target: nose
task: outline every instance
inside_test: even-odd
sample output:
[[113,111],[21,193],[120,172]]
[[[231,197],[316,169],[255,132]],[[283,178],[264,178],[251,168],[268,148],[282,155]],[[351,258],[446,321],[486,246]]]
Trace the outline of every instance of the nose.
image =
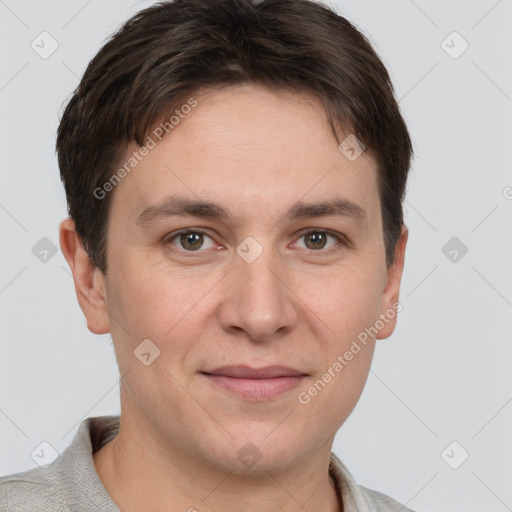
[[243,332],[252,340],[262,342],[282,335],[293,330],[299,320],[295,305],[296,296],[287,281],[285,268],[272,253],[270,249],[264,251],[256,260],[249,263],[237,255],[232,268],[224,282],[225,290],[220,308],[219,317],[222,328],[229,333]]

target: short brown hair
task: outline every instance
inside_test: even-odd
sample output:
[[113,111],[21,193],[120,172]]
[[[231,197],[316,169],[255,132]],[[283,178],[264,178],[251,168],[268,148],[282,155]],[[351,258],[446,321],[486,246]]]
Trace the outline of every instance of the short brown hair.
[[336,128],[357,135],[378,163],[380,197],[387,266],[394,261],[395,249],[403,224],[402,204],[413,150],[408,131],[399,109],[388,72],[366,37],[347,20],[325,5],[312,0],[175,0],[162,2],[141,11],[125,23],[107,42],[89,64],[81,81],[66,107],[59,125],[56,145],[61,176],[65,187],[69,214],[93,264],[106,274],[106,237],[111,194],[100,200],[94,192],[110,179],[124,155],[128,143],[134,141],[141,147],[149,131],[160,118],[174,110],[180,99],[202,88],[248,83],[260,84],[274,89],[313,93],[322,100],[334,136],[340,144]]

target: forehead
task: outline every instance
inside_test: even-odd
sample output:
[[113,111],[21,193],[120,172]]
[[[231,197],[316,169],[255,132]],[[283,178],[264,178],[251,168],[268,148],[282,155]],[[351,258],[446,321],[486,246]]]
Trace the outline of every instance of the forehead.
[[[117,188],[115,195],[129,197],[132,213],[138,216],[142,210],[163,200],[169,193],[231,205],[238,205],[248,209],[252,206],[281,209],[285,203],[311,202],[330,197],[344,196],[367,210],[372,208],[371,202],[378,198],[376,181],[377,171],[374,159],[365,152],[354,161],[350,161],[339,151],[337,142],[331,131],[322,102],[313,95],[271,91],[261,86],[241,85],[227,87],[217,90],[204,90],[190,96],[198,103],[193,109],[183,109],[178,121],[161,140],[149,133],[156,145],[138,163]],[[127,157],[139,148],[133,143],[127,152]],[[165,119],[160,126],[165,126]]]

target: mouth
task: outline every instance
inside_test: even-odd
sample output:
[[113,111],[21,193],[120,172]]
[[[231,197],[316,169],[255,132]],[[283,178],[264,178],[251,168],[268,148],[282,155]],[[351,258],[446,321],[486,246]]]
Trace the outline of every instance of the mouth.
[[306,376],[308,375],[295,369],[283,366],[270,366],[262,368],[252,368],[248,366],[228,366],[205,372],[201,372],[210,382],[233,394],[235,394],[246,400],[255,401],[260,401],[272,399],[294,388],[300,384]]

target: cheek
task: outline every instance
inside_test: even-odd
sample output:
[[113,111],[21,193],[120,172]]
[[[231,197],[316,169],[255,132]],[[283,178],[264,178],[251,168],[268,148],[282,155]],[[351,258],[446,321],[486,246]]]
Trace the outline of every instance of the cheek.
[[343,345],[375,322],[379,315],[382,293],[379,286],[380,280],[378,273],[352,267],[352,268],[343,269],[337,274],[335,279],[331,278],[324,281],[318,292],[312,294],[310,289],[309,293],[304,289],[303,293],[307,297],[308,305],[316,314],[334,338],[333,343],[337,349],[341,349]]
[[329,436],[334,436],[338,430],[354,409],[363,391],[369,373],[375,342],[368,342],[365,346],[361,345],[360,350],[356,354],[352,354],[350,361],[344,356],[346,351],[340,351],[336,353],[336,357],[332,357],[323,374],[315,377],[301,391],[297,398],[297,404],[298,412],[302,412],[301,417],[306,419],[310,428],[314,428],[317,436],[321,429]]
[[211,306],[208,299],[213,296],[205,293],[215,284],[203,278],[173,274],[167,269],[149,265],[131,265],[131,271],[127,264],[123,269],[118,269],[116,274],[112,274],[108,294],[109,311],[116,320],[111,322],[111,331],[116,347],[118,363],[124,373],[134,366],[140,370],[138,361],[134,357],[134,351],[146,339],[151,340],[160,350],[158,364],[171,368],[189,368],[188,356],[196,350],[197,340],[201,339]]
[[171,328],[177,317],[183,316],[186,311],[186,305],[183,299],[187,294],[178,281],[164,275],[164,271],[137,259],[132,262],[128,261],[123,262],[113,273],[110,283],[110,310],[124,320],[127,330],[135,336],[160,336],[164,332]]
[[308,384],[307,393],[313,403],[309,405],[321,415],[327,414],[328,420],[334,425],[346,418],[359,399],[367,379],[372,360],[375,344],[375,339],[369,330],[379,317],[380,293],[377,284],[367,277],[367,272],[359,274],[352,269],[350,273],[340,273],[338,279],[332,280],[325,286],[322,294],[313,299],[315,315],[321,322],[316,319],[316,324],[321,326],[322,333],[316,337],[315,346],[309,348],[318,351],[319,340],[324,340],[321,372]]

